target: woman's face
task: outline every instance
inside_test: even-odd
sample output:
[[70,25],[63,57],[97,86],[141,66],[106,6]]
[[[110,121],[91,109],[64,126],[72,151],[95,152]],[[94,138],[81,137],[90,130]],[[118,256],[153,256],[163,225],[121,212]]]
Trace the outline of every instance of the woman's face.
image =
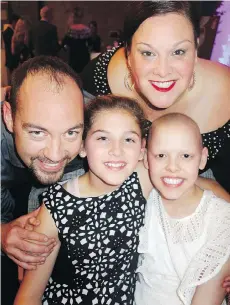
[[151,104],[158,108],[167,108],[177,102],[192,82],[194,67],[197,55],[194,39],[193,29],[189,20],[185,17],[181,15],[173,13],[148,18],[141,24],[133,36],[131,48],[128,58],[128,62],[131,68],[136,90],[140,92],[149,100]]

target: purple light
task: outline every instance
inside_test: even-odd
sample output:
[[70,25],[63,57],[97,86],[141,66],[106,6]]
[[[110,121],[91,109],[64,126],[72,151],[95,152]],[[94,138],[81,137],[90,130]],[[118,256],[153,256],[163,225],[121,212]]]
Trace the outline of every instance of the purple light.
[[211,59],[212,61],[216,61],[226,65],[230,67],[230,1],[223,1],[223,3],[219,9],[220,12],[223,12],[223,15],[221,15],[219,23],[215,40],[212,52]]

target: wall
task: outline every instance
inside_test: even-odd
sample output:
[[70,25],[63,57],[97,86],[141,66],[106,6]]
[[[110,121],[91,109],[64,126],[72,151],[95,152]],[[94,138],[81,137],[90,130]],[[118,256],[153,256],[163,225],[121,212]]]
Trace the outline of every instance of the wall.
[[13,12],[26,18],[33,24],[33,23],[38,21],[38,15],[39,17],[38,10],[38,1],[10,1],[10,5]]

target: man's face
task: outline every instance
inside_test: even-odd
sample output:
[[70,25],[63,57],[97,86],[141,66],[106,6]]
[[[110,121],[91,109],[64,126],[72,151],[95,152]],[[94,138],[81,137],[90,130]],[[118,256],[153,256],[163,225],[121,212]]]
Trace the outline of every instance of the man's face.
[[20,89],[19,94],[16,113],[14,118],[9,114],[10,119],[5,117],[6,124],[9,130],[14,133],[16,149],[18,154],[27,167],[28,166],[39,181],[44,184],[51,184],[56,182],[61,179],[66,165],[78,155],[81,146],[83,125],[83,97],[80,90],[74,81],[65,76],[63,85],[58,88],[55,81],[50,81],[49,76],[39,74],[35,76],[29,75],[23,83]]

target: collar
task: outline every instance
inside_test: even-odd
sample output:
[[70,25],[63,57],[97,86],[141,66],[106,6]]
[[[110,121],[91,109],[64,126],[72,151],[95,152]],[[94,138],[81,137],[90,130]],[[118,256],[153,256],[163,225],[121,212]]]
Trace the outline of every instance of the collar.
[[1,124],[1,136],[2,134],[1,143],[2,146],[1,149],[5,160],[9,161],[13,166],[21,168],[25,168],[25,166],[19,157],[16,152],[13,135],[7,130],[3,122],[3,118]]

